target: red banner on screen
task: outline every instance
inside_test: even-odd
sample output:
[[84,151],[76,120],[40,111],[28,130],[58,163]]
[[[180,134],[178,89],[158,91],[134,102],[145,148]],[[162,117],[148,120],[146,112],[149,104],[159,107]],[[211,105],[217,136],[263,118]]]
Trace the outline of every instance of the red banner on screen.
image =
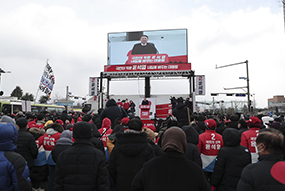
[[191,70],[191,63],[179,64],[171,64],[167,63],[169,64],[141,64],[123,65],[105,65],[104,68],[104,72],[135,72],[144,71],[184,71]]
[[148,54],[132,55],[130,50],[127,55],[128,56],[128,60],[124,63],[127,64],[146,64],[163,63],[186,63],[188,62],[187,55],[177,56],[170,56],[170,57],[166,54]]
[[166,54],[144,54],[140,55],[130,55],[129,54],[128,59],[125,64],[142,64],[159,63],[169,63],[168,55]]

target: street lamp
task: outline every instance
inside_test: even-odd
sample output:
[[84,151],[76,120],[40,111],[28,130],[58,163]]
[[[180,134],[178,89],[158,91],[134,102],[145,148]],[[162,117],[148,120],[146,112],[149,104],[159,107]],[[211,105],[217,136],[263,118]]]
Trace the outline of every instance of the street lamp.
[[11,73],[11,71],[4,71],[1,67],[0,70],[0,88],[1,92],[0,90],[0,96],[2,93],[2,96],[4,92],[1,90],[1,77],[2,73]]

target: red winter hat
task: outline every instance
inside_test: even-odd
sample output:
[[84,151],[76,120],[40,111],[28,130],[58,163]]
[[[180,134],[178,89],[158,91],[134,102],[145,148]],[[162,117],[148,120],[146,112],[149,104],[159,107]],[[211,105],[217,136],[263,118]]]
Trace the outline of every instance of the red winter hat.
[[150,129],[154,132],[156,132],[156,129],[154,125],[144,125],[143,128],[145,127]]
[[205,123],[208,127],[208,128],[213,129],[215,129],[217,126],[216,121],[213,119],[209,119],[204,121]]
[[262,122],[258,117],[254,116],[253,116],[248,120],[246,122],[250,129],[252,127],[256,127],[260,128],[260,127],[262,123]]
[[62,120],[58,119],[54,122],[57,123],[58,123],[63,126],[64,124],[64,122]]
[[124,117],[121,121],[121,123],[123,126],[127,126],[129,121],[129,118],[128,117]]

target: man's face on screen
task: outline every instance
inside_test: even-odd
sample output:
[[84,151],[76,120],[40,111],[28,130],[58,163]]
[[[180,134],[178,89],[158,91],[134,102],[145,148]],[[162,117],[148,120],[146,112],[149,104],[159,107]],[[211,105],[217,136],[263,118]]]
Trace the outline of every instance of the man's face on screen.
[[143,44],[147,43],[148,39],[146,36],[142,36],[140,40],[142,44]]

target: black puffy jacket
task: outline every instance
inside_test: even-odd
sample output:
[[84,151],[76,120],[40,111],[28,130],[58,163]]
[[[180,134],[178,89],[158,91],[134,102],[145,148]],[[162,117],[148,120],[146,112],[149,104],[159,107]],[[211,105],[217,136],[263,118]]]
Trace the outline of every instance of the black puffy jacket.
[[[283,169],[281,165],[281,168],[275,165],[279,163],[285,163],[282,159],[282,155],[270,154],[265,154],[267,155],[263,155],[258,158],[259,162],[251,164],[245,167],[243,171],[242,172],[241,178],[239,182],[237,187],[237,191],[284,191],[285,189],[285,185],[276,180],[272,175],[276,170],[276,166],[279,170],[279,173],[277,169],[278,175]],[[272,168],[275,166],[274,171]],[[284,176],[284,174],[278,176]]]
[[111,153],[108,165],[109,165],[109,172],[113,180],[116,185],[116,191],[131,191],[131,184],[133,179],[136,174],[142,167],[145,162],[149,160],[155,156],[154,151],[152,147],[148,142],[146,133],[141,132],[137,133],[130,132],[128,130],[123,133],[116,133],[116,143],[114,148]]
[[110,119],[112,123],[111,126],[112,129],[114,127],[115,121],[117,118],[122,119],[122,118],[127,116],[127,115],[124,109],[122,109],[119,107],[117,105],[116,101],[113,99],[107,100],[106,107],[100,115],[101,122],[105,117],[106,117]]
[[68,149],[62,152],[58,157],[55,169],[54,178],[54,191],[64,191],[62,190],[71,191],[77,191],[81,190],[88,191],[95,191],[99,190],[105,191],[109,191],[109,183],[108,172],[106,166],[106,160],[104,154],[99,150],[94,147],[90,140],[75,140],[74,144]]
[[[187,108],[185,104],[183,103],[178,103],[172,114],[177,118],[177,124],[180,128],[181,127],[185,125],[189,125],[189,121]],[[190,108],[189,111],[189,112],[191,112]],[[188,113],[190,114],[192,113],[190,113]]]
[[38,149],[33,136],[34,135],[29,134],[25,128],[21,128],[23,129],[19,129],[18,134],[18,138],[16,143],[17,147],[17,148],[16,152],[20,154],[24,157],[28,164],[28,166],[29,168],[34,166],[34,159],[36,159],[38,154]]
[[92,143],[95,147],[96,148],[102,151],[104,154],[105,156],[105,152],[103,143],[101,139],[100,138],[101,135],[98,130],[95,124],[92,124],[91,132],[92,136],[91,141]]
[[195,127],[189,126],[183,126],[182,129],[185,132],[187,141],[187,148],[185,153],[185,157],[190,160],[194,162],[200,166],[201,167],[202,167],[202,163],[200,154],[199,149],[197,146],[197,145],[199,142],[199,136],[198,132],[193,128]]
[[238,183],[241,176],[241,173],[245,166],[251,163],[251,155],[249,150],[245,147],[240,145],[240,135],[237,129],[231,128],[227,128],[223,133],[223,137],[224,147],[220,149],[219,153],[218,153],[216,162],[215,163],[214,171],[211,177],[211,184],[215,187],[217,191],[235,191]]

